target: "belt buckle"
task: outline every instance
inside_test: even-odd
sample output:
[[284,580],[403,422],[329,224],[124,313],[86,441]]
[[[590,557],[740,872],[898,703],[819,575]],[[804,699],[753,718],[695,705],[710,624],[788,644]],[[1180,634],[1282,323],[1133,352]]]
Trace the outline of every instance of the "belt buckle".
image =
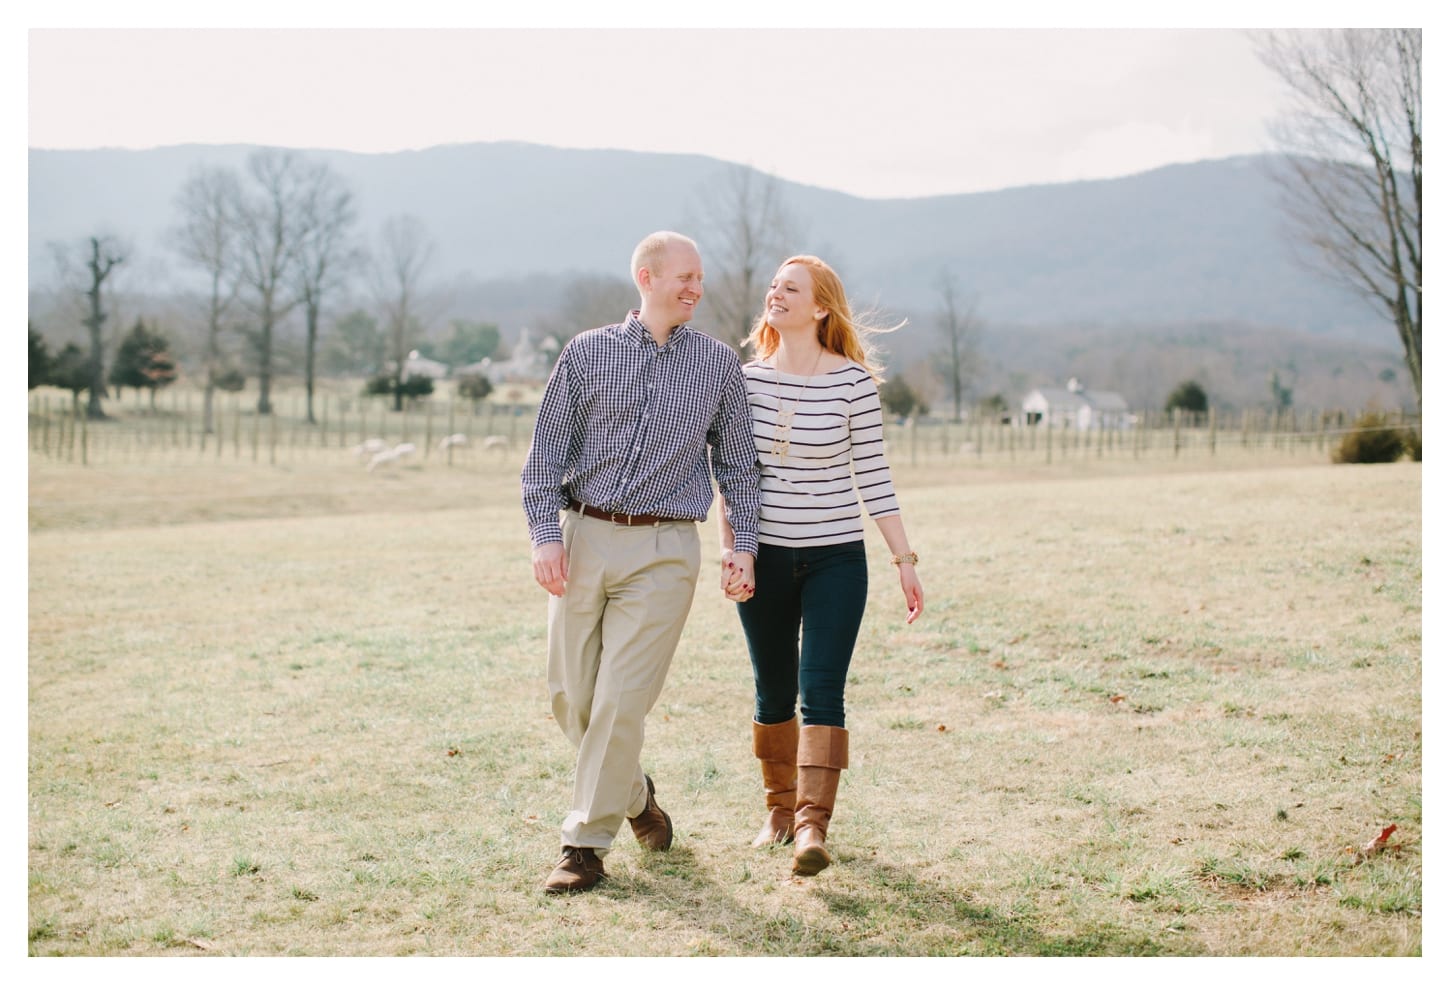
[[627,514],[611,511],[609,514],[610,521],[617,525],[632,526],[632,517]]

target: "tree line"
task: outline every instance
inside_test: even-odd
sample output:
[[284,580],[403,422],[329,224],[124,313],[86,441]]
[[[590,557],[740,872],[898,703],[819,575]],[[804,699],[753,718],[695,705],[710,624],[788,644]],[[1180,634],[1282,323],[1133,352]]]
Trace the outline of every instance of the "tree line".
[[[440,342],[429,340],[427,274],[435,254],[433,240],[416,216],[391,215],[369,242],[359,234],[356,197],[334,171],[295,152],[270,149],[254,152],[241,169],[213,168],[193,172],[178,195],[170,250],[204,282],[201,376],[208,428],[214,391],[244,371],[257,377],[257,412],[269,414],[279,325],[289,317],[302,323],[300,362],[310,421],[318,372],[361,372],[371,376],[369,390],[392,395],[395,406],[431,387],[431,380],[404,378],[410,352],[468,365],[502,354],[498,328],[490,322],[454,320],[451,334]],[[1259,36],[1261,56],[1300,101],[1281,123],[1277,138],[1291,161],[1283,179],[1286,213],[1308,258],[1379,305],[1398,333],[1418,400],[1421,390],[1421,159],[1420,30],[1270,31]],[[803,219],[786,211],[779,182],[744,166],[728,166],[679,225],[696,236],[709,260],[710,284],[696,324],[735,346],[748,334],[775,266],[791,253],[812,251]],[[935,343],[921,364],[893,368],[888,384],[919,408],[942,392],[956,421],[971,407],[1006,401],[1002,394],[973,393],[984,367],[979,345],[985,326],[968,272],[942,268],[936,278],[937,305],[926,321]],[[107,295],[132,253],[113,237],[97,235],[71,248],[88,344],[54,354],[55,367],[72,384],[84,379],[88,417],[99,417],[106,387],[125,385],[106,366]],[[560,283],[556,310],[537,327],[560,345],[579,330],[615,320],[636,301],[633,285],[623,277],[584,276]],[[1270,380],[1272,402],[1285,407],[1292,400],[1293,380]],[[371,308],[344,311],[347,289],[362,285]],[[241,358],[224,342],[241,339]],[[153,366],[152,388],[166,385]],[[844,268],[850,258],[827,257]]]

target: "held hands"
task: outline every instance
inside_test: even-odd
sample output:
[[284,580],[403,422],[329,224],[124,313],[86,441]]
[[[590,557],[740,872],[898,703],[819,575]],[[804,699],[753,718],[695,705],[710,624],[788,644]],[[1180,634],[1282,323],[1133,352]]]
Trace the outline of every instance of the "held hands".
[[722,554],[721,565],[721,588],[728,599],[737,602],[747,601],[754,596],[755,583],[754,570],[755,557],[748,553],[725,550]]
[[562,597],[565,592],[568,573],[568,564],[567,555],[563,544],[559,542],[550,542],[535,547],[532,553],[532,563],[534,575],[537,582],[552,595]]

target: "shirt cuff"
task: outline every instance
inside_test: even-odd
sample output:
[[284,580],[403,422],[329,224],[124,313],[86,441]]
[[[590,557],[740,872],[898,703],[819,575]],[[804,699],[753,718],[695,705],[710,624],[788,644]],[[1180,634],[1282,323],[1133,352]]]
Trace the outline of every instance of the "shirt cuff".
[[562,543],[563,539],[561,526],[556,514],[554,518],[546,518],[530,524],[530,536],[532,546],[536,548],[549,543]]
[[754,533],[736,530],[733,548],[735,552],[747,553],[753,556],[758,555],[758,547],[757,538]]

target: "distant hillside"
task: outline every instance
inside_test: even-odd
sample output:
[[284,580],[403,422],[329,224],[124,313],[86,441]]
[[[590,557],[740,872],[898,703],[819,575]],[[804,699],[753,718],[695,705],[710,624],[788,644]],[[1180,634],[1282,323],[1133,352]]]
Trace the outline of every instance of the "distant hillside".
[[[1165,167],[1132,177],[917,199],[872,200],[782,181],[783,201],[805,228],[800,250],[821,253],[842,271],[854,296],[913,323],[891,343],[895,363],[929,356],[935,279],[943,267],[955,271],[990,329],[983,342],[1004,379],[1064,362],[1058,341],[1090,337],[1098,348],[1142,347],[1145,338],[1176,338],[1175,348],[1203,349],[1185,341],[1184,326],[1239,326],[1228,333],[1246,344],[1256,337],[1283,336],[1291,352],[1323,343],[1394,364],[1398,357],[1392,332],[1368,306],[1297,263],[1284,236],[1268,157],[1244,157]],[[449,315],[495,320],[512,332],[557,310],[560,288],[571,273],[624,276],[629,252],[644,232],[672,227],[699,236],[687,219],[729,166],[702,156],[554,148],[498,142],[373,155],[326,151],[305,152],[331,165],[355,190],[365,231],[372,232],[390,215],[409,212],[422,219],[436,243],[435,281],[447,285]],[[95,232],[113,232],[134,244],[145,283],[131,287],[154,294],[179,281],[162,235],[175,222],[174,197],[196,164],[241,166],[252,146],[184,146],[145,150],[29,151],[30,281],[36,289],[54,276],[48,242],[75,242]],[[1036,352],[1014,352],[1012,333],[1035,339]],[[1094,377],[1091,385],[1110,388],[1116,381]],[[1262,378],[1262,365],[1243,371]]]
[[[1135,177],[906,200],[870,200],[792,183],[782,183],[786,204],[804,223],[808,248],[819,249],[853,275],[852,290],[891,309],[926,308],[932,300],[931,282],[940,266],[952,267],[980,298],[985,316],[1021,323],[1236,320],[1321,333],[1354,334],[1377,323],[1373,313],[1295,264],[1283,239],[1266,157],[1247,157],[1162,168]],[[356,191],[365,228],[373,229],[389,214],[419,215],[436,240],[441,279],[494,279],[566,271],[620,274],[635,241],[653,228],[681,226],[698,198],[726,165],[702,156],[560,149],[514,143],[444,146],[421,151],[370,155],[325,151],[306,152],[334,167]],[[32,285],[49,275],[47,241],[75,240],[105,227],[147,250],[164,255],[161,233],[175,221],[173,200],[191,168],[200,163],[240,166],[251,147],[182,146],[143,151],[29,151],[29,233]]]

